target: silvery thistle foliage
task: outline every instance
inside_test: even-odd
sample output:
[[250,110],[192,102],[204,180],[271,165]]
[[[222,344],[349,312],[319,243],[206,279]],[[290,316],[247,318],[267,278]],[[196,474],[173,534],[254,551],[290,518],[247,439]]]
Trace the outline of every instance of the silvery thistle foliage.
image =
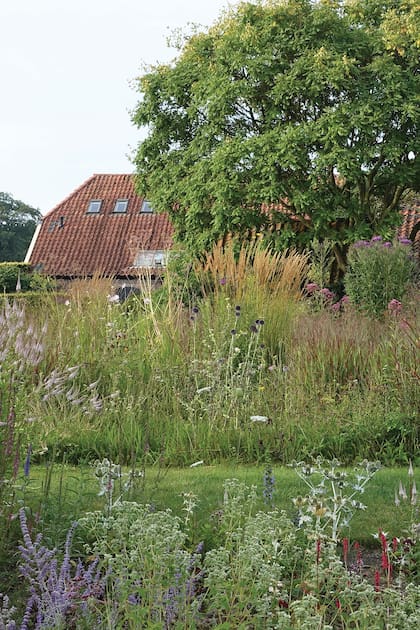
[[364,504],[354,498],[363,493],[367,483],[381,467],[380,462],[370,462],[366,460],[348,472],[342,468],[341,463],[337,460],[328,461],[318,457],[311,465],[304,462],[295,462],[291,464],[297,474],[305,483],[309,490],[308,496],[294,498],[294,504],[298,511],[298,525],[313,525],[316,530],[330,537],[334,542],[338,541],[341,528],[348,526],[355,510],[367,508]]

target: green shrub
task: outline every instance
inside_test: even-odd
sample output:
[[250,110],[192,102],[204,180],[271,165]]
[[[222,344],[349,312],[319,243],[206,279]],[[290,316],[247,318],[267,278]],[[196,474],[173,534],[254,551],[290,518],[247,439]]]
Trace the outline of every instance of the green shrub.
[[344,282],[346,292],[352,303],[372,316],[379,317],[383,315],[392,300],[394,312],[406,294],[410,284],[415,280],[416,264],[411,252],[409,239],[401,239],[397,243],[383,242],[381,236],[375,236],[369,241],[358,241],[349,249],[348,266]]
[[33,271],[30,264],[19,262],[2,262],[0,265],[0,291],[7,293],[11,293],[15,292],[18,284],[20,281],[20,290],[24,292],[29,291],[41,291],[50,290],[55,286],[52,280]]

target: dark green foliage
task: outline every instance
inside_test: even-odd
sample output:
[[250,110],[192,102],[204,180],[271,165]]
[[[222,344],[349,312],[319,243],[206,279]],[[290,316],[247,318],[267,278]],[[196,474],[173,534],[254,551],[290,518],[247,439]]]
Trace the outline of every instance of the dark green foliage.
[[20,290],[24,292],[31,291],[36,291],[51,290],[53,287],[51,280],[38,274],[33,272],[29,264],[16,262],[4,262],[0,264],[0,292],[11,293],[15,292],[19,281],[21,286]]
[[20,201],[13,199],[8,193],[0,193],[0,261],[22,261],[25,257],[28,248],[37,224],[41,217],[40,211],[29,206]]
[[[314,238],[332,240],[336,267],[344,272],[349,243],[378,233],[390,236],[399,220],[398,205],[406,189],[420,190],[419,152],[419,93],[417,15],[414,2],[312,2],[308,0],[289,0],[282,2],[243,3],[228,12],[206,32],[197,32],[181,42],[175,63],[153,67],[138,81],[142,98],[133,116],[134,123],[149,130],[149,135],[140,145],[135,159],[140,193],[147,193],[156,210],[169,212],[179,238],[195,253],[208,249],[214,241],[232,232],[245,238],[255,231],[263,232],[268,242],[281,249],[288,245],[306,246]],[[285,211],[260,212],[262,204],[276,204],[285,199]]]

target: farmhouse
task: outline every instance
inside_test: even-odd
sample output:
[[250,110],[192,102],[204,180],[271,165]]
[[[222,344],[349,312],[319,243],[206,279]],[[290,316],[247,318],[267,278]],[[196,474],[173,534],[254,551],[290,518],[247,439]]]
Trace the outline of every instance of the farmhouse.
[[[166,214],[156,214],[147,199],[139,196],[135,192],[133,176],[129,174],[96,174],[91,177],[46,215],[34,235],[25,260],[42,273],[63,280],[96,276],[112,277],[116,285],[126,283],[134,284],[141,274],[150,273],[154,281],[158,282],[166,263],[168,252],[173,242],[173,228]],[[402,208],[403,222],[398,231],[398,238],[408,238],[413,241],[415,253],[420,258],[420,199],[416,198]]]
[[167,252],[172,245],[173,229],[166,214],[156,214],[147,199],[138,196],[134,187],[133,176],[128,174],[96,174],[91,177],[46,215],[34,235],[25,260],[42,273],[64,280],[96,276],[113,277],[117,284],[138,278],[146,270],[152,274],[152,279],[158,279],[166,263]]

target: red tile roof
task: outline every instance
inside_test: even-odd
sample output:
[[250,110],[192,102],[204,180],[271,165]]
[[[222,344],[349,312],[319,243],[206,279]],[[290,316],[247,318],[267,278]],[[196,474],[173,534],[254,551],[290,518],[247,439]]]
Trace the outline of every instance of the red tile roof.
[[[46,274],[58,277],[90,276],[96,273],[106,276],[129,276],[138,250],[168,250],[172,244],[173,229],[166,214],[144,213],[140,212],[144,199],[136,194],[132,174],[96,174],[91,177],[44,217],[41,228],[32,250],[29,262]],[[112,213],[117,199],[128,199],[128,207],[126,213]],[[100,212],[87,214],[88,205],[91,200],[102,200]]]
[[420,260],[420,197],[416,197],[404,205],[401,211],[403,222],[398,231],[398,238],[407,238],[413,241],[413,248],[416,255]]

